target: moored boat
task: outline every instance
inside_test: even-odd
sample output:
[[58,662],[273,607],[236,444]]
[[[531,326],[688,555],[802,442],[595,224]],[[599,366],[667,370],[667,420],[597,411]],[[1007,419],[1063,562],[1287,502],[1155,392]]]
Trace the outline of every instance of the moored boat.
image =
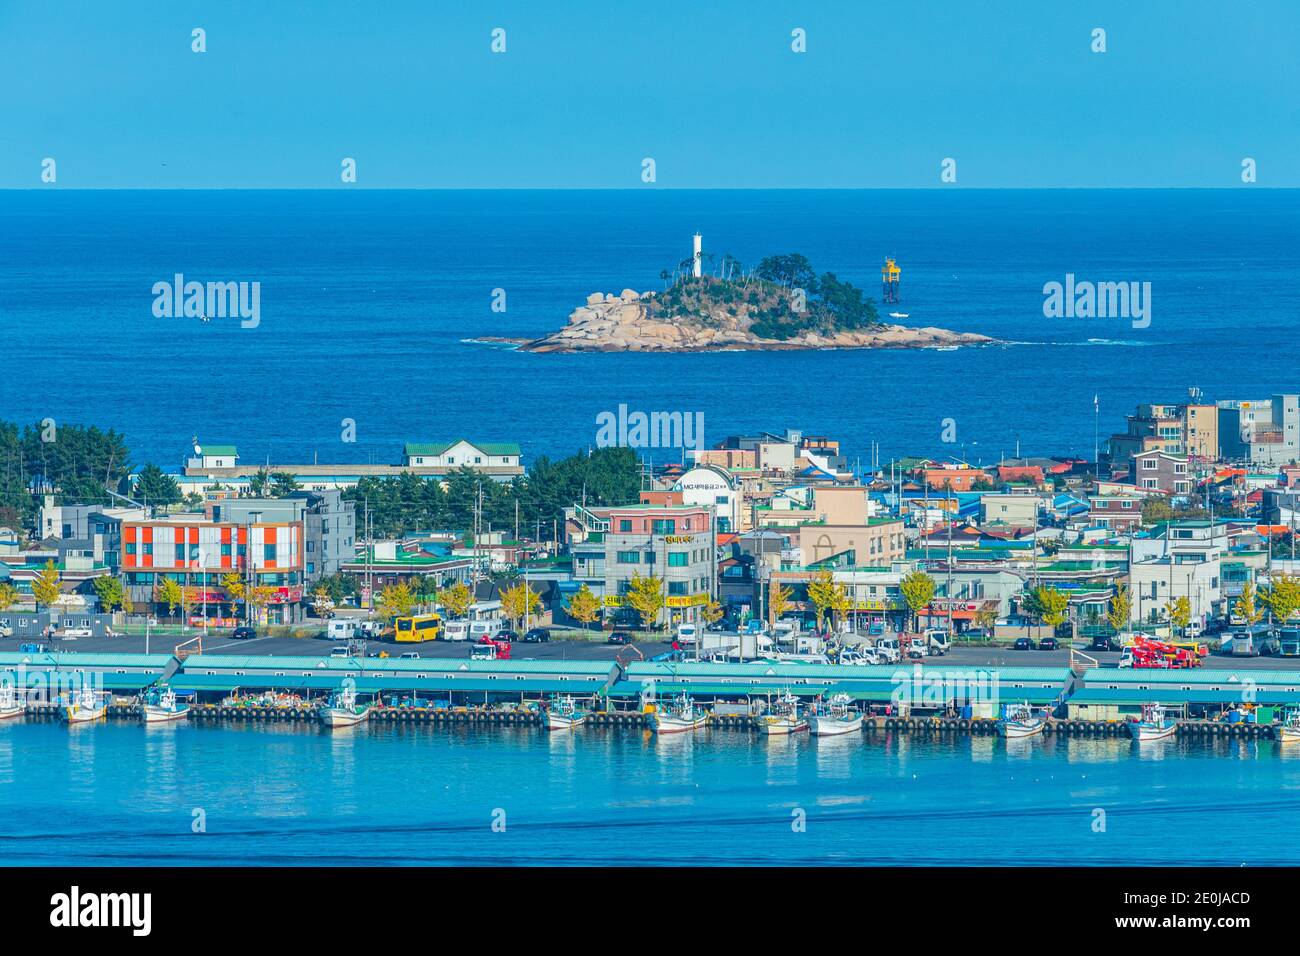
[[998,734],[1008,739],[1024,738],[1042,733],[1046,725],[1046,715],[1025,703],[1005,705],[1003,716],[997,723]]
[[1300,742],[1300,707],[1293,707],[1286,708],[1282,720],[1278,726],[1278,741],[1285,743]]
[[863,723],[863,714],[852,708],[852,698],[847,694],[834,694],[827,702],[817,705],[809,719],[809,726],[812,736],[835,736],[860,731]]
[[178,700],[176,692],[169,688],[153,688],[145,696],[142,702],[142,710],[143,718],[146,723],[159,723],[185,719],[190,713],[190,704]]
[[657,734],[668,734],[692,731],[704,727],[710,718],[708,712],[698,709],[688,694],[682,693],[670,702],[656,707],[655,711],[650,716],[650,726]]
[[566,730],[579,726],[588,716],[588,712],[578,707],[572,697],[566,695],[551,699],[544,706],[542,710],[542,719],[545,729],[549,731]]
[[322,723],[330,727],[345,727],[360,724],[368,718],[371,708],[369,704],[358,703],[355,689],[349,685],[333,695],[320,709],[319,716]]
[[83,687],[70,695],[60,708],[59,715],[62,720],[70,725],[87,723],[97,721],[105,717],[109,700],[108,693],[96,691],[88,687]]
[[25,711],[25,700],[19,697],[13,684],[2,684],[0,688],[0,719],[6,719],[21,716]]
[[807,717],[801,713],[799,699],[787,692],[777,699],[770,710],[757,718],[756,723],[760,732],[769,736],[787,735],[806,730],[809,726]]
[[1174,735],[1177,730],[1177,722],[1173,717],[1169,716],[1161,704],[1143,704],[1140,719],[1130,724],[1130,732],[1133,738],[1140,742],[1145,742],[1168,738]]

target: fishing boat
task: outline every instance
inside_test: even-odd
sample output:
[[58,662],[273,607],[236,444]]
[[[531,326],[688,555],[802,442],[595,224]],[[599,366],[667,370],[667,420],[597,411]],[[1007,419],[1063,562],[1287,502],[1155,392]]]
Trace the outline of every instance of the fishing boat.
[[1046,716],[1041,711],[1037,711],[1026,702],[1005,705],[1003,717],[997,723],[998,734],[1008,739],[1023,738],[1042,733],[1046,725]]
[[1286,708],[1282,720],[1278,726],[1278,741],[1284,743],[1300,742],[1300,707],[1292,707]]
[[807,717],[800,713],[799,699],[787,692],[777,699],[771,708],[756,720],[760,732],[769,736],[787,735],[809,729]]
[[555,697],[546,703],[542,711],[542,719],[545,729],[549,731],[566,730],[579,726],[588,717],[588,712],[579,708],[571,696]]
[[668,734],[692,731],[704,727],[709,719],[709,714],[705,711],[698,709],[688,694],[682,693],[667,704],[659,705],[650,716],[650,726],[657,734]]
[[71,694],[59,711],[60,719],[71,725],[97,721],[105,717],[109,700],[108,693],[96,691],[87,686]]
[[1143,704],[1140,719],[1130,724],[1130,732],[1134,740],[1145,742],[1163,739],[1173,736],[1177,730],[1177,721],[1169,715],[1161,704]]
[[25,700],[20,698],[17,694],[14,685],[10,684],[0,685],[0,719],[6,719],[21,716],[25,711]]
[[371,705],[358,703],[355,688],[346,686],[331,697],[319,710],[319,715],[323,724],[330,727],[345,727],[360,724],[367,719],[371,710]]
[[146,723],[159,723],[185,719],[191,710],[188,703],[179,701],[174,690],[167,688],[153,688],[147,693],[142,701],[142,710],[143,718]]
[[863,723],[863,714],[851,707],[852,699],[848,694],[838,693],[830,697],[828,701],[816,706],[809,720],[810,733],[815,736],[835,736],[860,731]]

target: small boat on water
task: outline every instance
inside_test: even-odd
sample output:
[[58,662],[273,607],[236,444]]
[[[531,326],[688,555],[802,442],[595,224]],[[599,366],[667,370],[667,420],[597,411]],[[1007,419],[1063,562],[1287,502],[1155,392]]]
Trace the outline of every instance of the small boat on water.
[[60,708],[59,715],[62,720],[70,725],[97,721],[105,717],[110,696],[105,692],[95,691],[87,686],[70,695]]
[[860,731],[863,723],[863,714],[852,708],[852,698],[847,694],[840,693],[831,696],[828,701],[816,706],[809,720],[810,733],[815,736],[835,736]]
[[768,736],[787,735],[809,729],[808,717],[801,713],[799,699],[787,692],[777,699],[770,710],[758,717],[756,721],[759,731]]
[[998,734],[1008,739],[1023,738],[1042,733],[1046,725],[1046,717],[1045,713],[1032,707],[1025,701],[1024,703],[1005,705],[1003,717],[997,723]]
[[176,692],[169,688],[153,688],[142,699],[142,714],[145,723],[160,723],[184,719],[188,717],[190,710],[190,703],[179,701]]
[[546,730],[553,731],[571,729],[580,725],[588,717],[588,712],[578,707],[572,697],[567,695],[551,699],[543,706],[542,715],[543,724]]
[[1177,730],[1177,721],[1169,715],[1161,704],[1143,704],[1140,719],[1130,724],[1130,733],[1135,741],[1145,742],[1163,739],[1173,736]]
[[892,312],[888,314],[892,318],[901,319],[910,317],[908,313],[896,312]]
[[362,704],[358,702],[355,689],[348,685],[332,696],[319,710],[319,716],[323,724],[330,727],[345,727],[360,724],[367,719],[371,710],[370,704]]
[[688,694],[682,693],[670,702],[657,706],[655,711],[650,715],[650,726],[657,734],[668,734],[692,731],[704,727],[710,718],[708,712],[697,708]]
[[1277,734],[1278,741],[1282,743],[1291,743],[1300,742],[1300,707],[1292,706],[1286,708],[1281,721],[1278,725]]
[[16,692],[14,685],[10,684],[0,685],[0,719],[6,719],[21,716],[25,711],[26,704],[25,699],[20,698]]

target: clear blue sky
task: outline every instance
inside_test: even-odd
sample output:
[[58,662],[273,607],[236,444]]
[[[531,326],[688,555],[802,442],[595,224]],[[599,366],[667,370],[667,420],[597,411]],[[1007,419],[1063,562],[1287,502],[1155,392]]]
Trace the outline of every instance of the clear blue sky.
[[[770,2],[648,3],[619,0],[489,3],[428,0],[251,2],[0,0],[0,188],[39,188],[41,159],[56,158],[59,188],[338,188],[341,158],[357,159],[360,187],[639,187],[642,157],[657,160],[657,187],[938,187],[941,159],[957,159],[957,187],[1239,187],[1242,157],[1257,159],[1260,186],[1300,186],[1300,73],[1294,47],[1300,28],[1300,2],[966,0],[942,2]],[[206,28],[208,53],[191,53],[190,30]],[[1092,28],[1107,29],[1107,53],[1090,52]],[[492,28],[507,30],[507,53],[489,51]],[[790,32],[807,30],[807,53],[792,53]]]

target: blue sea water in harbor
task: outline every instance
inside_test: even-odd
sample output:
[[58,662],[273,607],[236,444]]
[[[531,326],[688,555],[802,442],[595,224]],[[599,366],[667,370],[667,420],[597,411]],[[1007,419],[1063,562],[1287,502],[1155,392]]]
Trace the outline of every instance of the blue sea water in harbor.
[[[1292,864],[1300,853],[1300,754],[1268,740],[1164,741],[1139,747],[1126,739],[929,739],[886,734],[824,739],[760,737],[717,730],[667,739],[636,731],[589,728],[549,735],[540,729],[379,725],[336,731],[299,727],[100,724],[71,729],[57,724],[12,722],[0,728],[0,863],[101,865],[324,864],[1225,864]],[[806,814],[803,832],[794,827],[798,810]]]
[[[88,422],[123,429],[138,463],[179,464],[190,438],[237,443],[245,461],[394,461],[402,441],[466,436],[522,442],[526,456],[569,453],[594,443],[596,414],[619,407],[704,413],[706,441],[757,428],[797,427],[838,437],[851,458],[879,441],[883,455],[958,451],[984,463],[1014,451],[1091,455],[1094,441],[1093,396],[1100,396],[1102,440],[1139,401],[1177,400],[1196,384],[1210,397],[1255,397],[1297,388],[1295,276],[1300,275],[1300,191],[1243,189],[1217,191],[658,191],[306,192],[0,192],[0,415],[9,419]],[[882,258],[899,257],[905,322],[984,333],[1014,344],[990,349],[760,353],[536,355],[473,342],[485,336],[535,336],[558,328],[590,292],[658,288],[660,270],[688,257],[696,229],[717,256],[729,251],[750,265],[765,254],[798,251],[877,296]],[[261,325],[154,318],[151,286],[179,274],[201,281],[260,281]],[[1151,282],[1151,325],[1140,330],[1124,319],[1045,319],[1042,286],[1069,273],[1082,280]],[[956,421],[957,445],[940,444],[944,418]],[[357,443],[340,442],[343,418],[356,420]],[[506,290],[507,312],[491,311],[493,289]]]

